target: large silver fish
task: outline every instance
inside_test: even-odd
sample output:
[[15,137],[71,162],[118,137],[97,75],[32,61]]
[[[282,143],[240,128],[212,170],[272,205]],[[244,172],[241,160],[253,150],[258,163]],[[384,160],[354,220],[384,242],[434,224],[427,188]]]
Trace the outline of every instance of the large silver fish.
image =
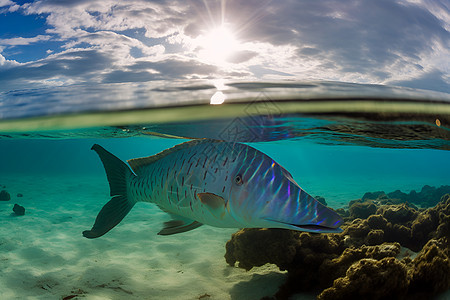
[[129,166],[97,144],[91,147],[99,156],[105,168],[110,187],[110,194],[112,198],[100,211],[91,230],[84,231],[83,235],[88,238],[96,238],[102,236],[118,224],[138,201],[155,203],[159,208],[171,215],[172,221],[166,222],[159,234],[168,235],[192,230],[204,224],[218,227],[245,228],[282,228],[303,231],[329,233],[343,231],[338,227],[343,223],[340,216],[320,203],[300,188],[289,172],[265,154],[247,145],[208,139],[202,139],[183,143],[149,157],[128,160]]

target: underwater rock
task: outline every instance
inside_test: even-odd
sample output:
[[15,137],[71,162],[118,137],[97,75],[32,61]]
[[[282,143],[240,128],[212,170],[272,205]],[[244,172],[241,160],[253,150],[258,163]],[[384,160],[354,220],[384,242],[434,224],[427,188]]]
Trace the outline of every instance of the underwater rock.
[[413,268],[411,272],[411,282],[410,286],[411,292],[419,293],[434,294],[444,292],[450,288],[450,249],[449,240],[445,238],[437,240],[432,239],[427,243],[418,255],[413,261]]
[[370,231],[366,238],[366,241],[368,245],[378,245],[382,243],[383,243],[384,233],[384,231],[379,229],[375,229]]
[[400,252],[400,243],[386,243],[376,246],[366,246],[364,245],[358,248],[351,247],[344,250],[342,254],[338,257],[330,260],[330,259],[325,260],[320,264],[319,271],[320,284],[322,288],[332,285],[334,280],[340,277],[345,276],[346,272],[351,265],[360,260],[369,258],[378,260],[387,257],[396,257]]
[[367,220],[367,222],[368,226],[372,229],[380,229],[384,230],[386,228],[388,221],[381,215],[371,215]]
[[417,217],[418,213],[415,209],[409,207],[405,204],[400,204],[402,205],[386,205],[382,206],[377,210],[377,214],[381,215],[389,222],[396,224],[404,223],[413,221],[416,217]]
[[376,205],[371,201],[367,201],[363,202],[355,202],[349,207],[350,217],[355,218],[359,218],[364,219],[370,216],[371,215],[376,213],[377,209]]
[[325,198],[324,198],[320,196],[315,196],[314,198],[322,204],[326,206],[327,206],[327,202],[326,202]]
[[25,208],[23,206],[16,204],[14,204],[13,211],[16,215],[22,216],[25,215]]
[[[450,185],[445,185],[437,188],[426,185],[422,187],[421,192],[412,191],[408,194],[398,190],[386,194],[382,191],[374,192],[369,192],[365,193],[361,199],[361,203],[367,200],[375,200],[381,204],[397,204],[406,203],[417,210],[417,208],[413,204],[419,205],[423,207],[432,207],[436,205],[440,200],[443,195],[450,193]],[[351,206],[353,202],[349,202],[349,206]]]
[[350,215],[347,209],[346,211],[344,208],[340,208],[335,210],[342,218],[348,218]]
[[383,191],[378,191],[376,192],[366,192],[361,199],[362,201],[371,200],[375,200],[379,198],[381,196],[386,196],[385,192]]
[[[412,239],[414,239],[418,244],[423,246],[431,237],[433,232],[436,230],[439,222],[438,216],[432,210],[428,210],[421,213],[412,224],[411,229],[411,233]],[[411,249],[414,250],[418,249]]]
[[324,290],[317,298],[321,300],[334,299],[396,299],[404,297],[408,290],[408,278],[407,269],[405,265],[393,257],[387,257],[379,260],[368,258],[362,259],[350,266],[346,273],[345,277],[341,277],[335,280],[332,287]]
[[[320,292],[319,299],[385,299],[394,298],[423,299],[450,288],[450,244],[450,194],[443,196],[435,207],[420,211],[416,210],[407,203],[382,205],[380,201],[353,201],[352,207],[360,208],[361,203],[367,207],[374,205],[376,210],[366,218],[354,218],[355,209],[351,218],[346,218],[342,227],[344,231],[340,234],[319,234],[303,233],[279,229],[244,229],[234,234],[227,244],[226,260],[231,266],[238,262],[240,267],[248,270],[255,266],[261,266],[267,263],[274,263],[282,270],[288,270],[287,279],[275,296],[276,299],[288,299],[290,295],[300,292]],[[414,260],[406,256],[400,261],[394,258],[399,256],[401,245],[415,252],[420,252]],[[339,214],[349,215],[350,210],[339,209]],[[391,282],[386,278],[393,278]]]
[[292,261],[296,253],[296,247],[298,242],[295,238],[295,231],[279,229],[242,229],[232,235],[231,240],[227,242],[225,258],[227,263],[232,266],[239,260],[239,267],[248,270],[256,266],[261,266],[267,263],[272,263],[278,266],[281,270],[285,270]]
[[413,222],[411,228],[411,235],[413,240],[417,242],[420,246],[420,248],[429,240],[433,238],[450,237],[450,226],[449,222],[450,218],[450,195],[449,194],[442,196],[441,200],[434,208],[430,208],[420,213],[417,218]]
[[0,191],[0,201],[9,201],[11,198],[10,194],[5,190],[1,190],[3,191]]
[[388,198],[393,199],[397,199],[401,201],[402,202],[409,202],[410,198],[408,194],[405,193],[400,191],[401,190],[397,190],[393,192],[391,192],[387,194]]

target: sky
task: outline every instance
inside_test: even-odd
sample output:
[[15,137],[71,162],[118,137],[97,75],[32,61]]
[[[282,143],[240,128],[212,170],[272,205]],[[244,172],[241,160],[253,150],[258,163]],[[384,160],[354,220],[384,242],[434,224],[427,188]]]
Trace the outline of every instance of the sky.
[[92,83],[146,82],[161,80],[195,79],[256,80],[325,80],[362,83],[395,85],[450,93],[450,5],[448,0],[342,0],[304,1],[294,0],[272,1],[265,0],[211,1],[130,0],[126,1],[64,0],[20,1],[0,0],[0,91],[5,91],[39,87]]

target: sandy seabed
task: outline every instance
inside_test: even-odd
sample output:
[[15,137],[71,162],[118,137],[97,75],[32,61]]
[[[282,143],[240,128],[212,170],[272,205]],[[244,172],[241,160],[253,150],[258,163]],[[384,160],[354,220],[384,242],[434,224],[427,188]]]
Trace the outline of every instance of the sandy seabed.
[[[225,244],[235,229],[225,229],[203,226],[193,231],[171,236],[157,236],[163,222],[170,218],[151,203],[138,203],[120,225],[103,237],[93,240],[85,239],[80,232],[91,227],[99,210],[109,199],[109,187],[104,177],[68,176],[49,177],[13,175],[0,176],[0,187],[4,185],[11,196],[11,201],[0,202],[0,221],[2,229],[0,233],[0,293],[2,299],[257,299],[274,294],[285,279],[285,275],[274,266],[268,265],[248,271],[227,265],[224,258]],[[17,216],[12,213],[14,203],[24,206],[27,212],[24,216]],[[18,192],[24,197],[17,197]]]
[[[50,176],[11,174],[0,174],[0,190],[4,185],[11,196],[11,201],[0,201],[0,291],[1,299],[201,299],[244,299],[249,300],[274,295],[286,278],[286,273],[280,272],[275,265],[267,265],[247,271],[227,264],[224,258],[226,243],[237,229],[226,229],[203,226],[190,232],[169,236],[158,236],[157,232],[170,217],[152,204],[138,203],[119,225],[103,237],[91,240],[84,238],[80,232],[91,227],[100,209],[109,199],[109,188],[105,176],[68,175]],[[25,206],[26,212],[25,216],[17,216],[11,211],[15,203]],[[315,299],[313,294],[294,295],[291,299]],[[446,293],[437,299],[447,299],[450,295]]]

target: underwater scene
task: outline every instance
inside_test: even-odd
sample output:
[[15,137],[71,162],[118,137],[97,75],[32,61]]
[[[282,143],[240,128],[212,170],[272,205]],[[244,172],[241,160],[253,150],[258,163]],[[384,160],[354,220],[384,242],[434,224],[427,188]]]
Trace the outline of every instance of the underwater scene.
[[[201,91],[209,91],[211,99],[164,108],[154,107],[131,110],[91,110],[86,99],[84,112],[53,115],[33,107],[38,116],[4,118],[0,125],[0,201],[2,232],[0,237],[1,289],[3,299],[387,299],[420,299],[432,297],[447,299],[450,280],[449,242],[450,168],[449,97],[443,94],[404,89],[331,83],[283,83],[238,85],[243,99],[231,84],[224,104],[211,104],[216,87],[202,86]],[[63,95],[65,100],[51,108],[64,110],[73,95],[66,90],[56,89],[3,94],[4,104],[25,103],[14,110],[3,109],[4,116],[26,112],[27,100],[41,97],[41,107]],[[319,89],[327,100],[316,100],[313,105],[298,91]],[[350,97],[352,93],[362,95],[360,100]],[[168,89],[170,94],[177,95],[179,89]],[[118,86],[109,85],[101,88],[112,90]],[[386,91],[396,96],[386,100]],[[279,89],[290,92],[286,98]],[[153,116],[161,117],[152,124]]]
[[0,300],[107,300],[249,300],[450,299],[450,13],[448,1],[410,0],[295,0],[127,0],[0,0]]

